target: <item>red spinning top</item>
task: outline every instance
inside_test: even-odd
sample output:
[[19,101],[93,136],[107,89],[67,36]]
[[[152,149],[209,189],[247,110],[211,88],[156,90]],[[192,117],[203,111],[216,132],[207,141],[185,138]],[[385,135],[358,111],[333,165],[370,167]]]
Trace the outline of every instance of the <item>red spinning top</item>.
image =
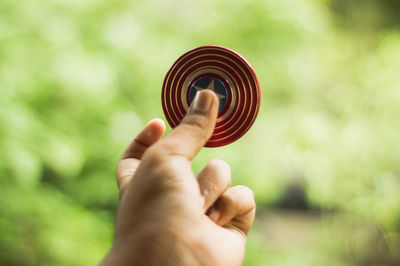
[[176,127],[184,117],[195,95],[198,90],[207,89],[213,90],[217,95],[219,99],[219,110],[217,122],[213,134],[205,145],[207,147],[217,147],[226,145],[235,141],[245,134],[254,122],[258,113],[260,104],[260,87],[255,72],[247,61],[237,53],[229,49],[218,46],[202,46],[187,52],[177,59],[166,74],[163,84],[162,91],[162,105],[164,113],[168,122],[172,128]]

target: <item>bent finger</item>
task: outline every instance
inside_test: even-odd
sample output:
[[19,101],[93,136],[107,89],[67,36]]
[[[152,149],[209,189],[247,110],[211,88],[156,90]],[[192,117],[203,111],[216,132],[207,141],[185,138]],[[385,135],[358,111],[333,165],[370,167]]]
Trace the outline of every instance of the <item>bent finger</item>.
[[198,175],[197,178],[201,194],[204,198],[204,203],[203,208],[206,212],[218,198],[230,187],[231,183],[231,174],[229,165],[225,162],[221,160],[216,159],[211,161],[210,161]]
[[130,144],[124,153],[121,159],[132,158],[137,159],[141,159],[145,151],[152,145],[160,140],[163,135],[165,131],[165,123],[160,119],[157,118],[150,121],[145,127]]
[[152,119],[130,144],[124,153],[121,160],[119,162],[117,169],[116,177],[118,188],[119,186],[120,191],[124,188],[131,178],[139,165],[140,160],[147,149],[155,143],[159,141],[164,133],[165,129],[165,123],[160,119]]
[[249,231],[254,220],[255,212],[255,206],[254,195],[251,189],[245,186],[234,186],[229,189],[219,198],[214,207],[214,211],[210,214],[210,218],[216,222],[216,224],[223,226],[228,226],[230,229],[238,231],[245,236]]

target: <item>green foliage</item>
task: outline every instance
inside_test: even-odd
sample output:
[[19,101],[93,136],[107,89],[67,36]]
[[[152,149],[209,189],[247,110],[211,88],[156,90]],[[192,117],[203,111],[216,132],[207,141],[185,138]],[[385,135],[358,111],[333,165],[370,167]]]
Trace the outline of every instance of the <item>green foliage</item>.
[[[358,228],[360,220],[380,227],[381,237],[392,257],[400,256],[400,145],[398,136],[400,111],[400,31],[396,27],[399,16],[393,14],[392,1],[358,1],[356,6],[349,1],[327,0],[168,1],[40,0],[2,0],[0,7],[0,265],[87,265],[99,262],[111,244],[113,225],[118,199],[114,178],[116,162],[126,145],[148,120],[154,117],[163,117],[160,98],[161,83],[166,72],[175,59],[185,51],[201,45],[216,44],[232,48],[246,57],[256,70],[262,89],[262,103],[259,115],[252,129],[240,140],[226,147],[203,150],[193,163],[196,173],[214,156],[231,164],[234,183],[250,186],[254,191],[259,206],[276,204],[288,184],[300,179],[306,184],[307,200],[315,208],[343,213],[352,220],[334,219],[332,226],[322,225],[316,245],[277,251],[262,237],[263,224],[258,222],[250,237],[246,265],[358,265],[358,260],[345,259],[352,229]],[[343,226],[349,234],[337,234]]]

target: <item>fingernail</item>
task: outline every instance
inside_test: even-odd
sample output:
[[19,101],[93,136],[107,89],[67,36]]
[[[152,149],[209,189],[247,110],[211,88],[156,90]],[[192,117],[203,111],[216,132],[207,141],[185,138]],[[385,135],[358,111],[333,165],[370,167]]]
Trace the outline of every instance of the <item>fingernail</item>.
[[209,218],[215,222],[217,222],[220,216],[220,211],[215,209],[209,216]]
[[198,91],[197,94],[196,94],[192,104],[193,104],[193,109],[197,111],[207,111],[210,109],[211,103],[212,100],[210,95],[207,91],[203,90],[202,91]]

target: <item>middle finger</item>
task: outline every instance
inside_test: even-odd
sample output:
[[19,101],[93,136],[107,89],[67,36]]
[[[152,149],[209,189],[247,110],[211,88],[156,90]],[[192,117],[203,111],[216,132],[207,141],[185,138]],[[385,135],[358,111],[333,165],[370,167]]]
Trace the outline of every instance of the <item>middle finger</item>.
[[204,203],[203,208],[205,213],[219,197],[221,195],[230,187],[231,183],[231,173],[229,165],[225,162],[221,160],[216,159],[209,162],[202,171],[198,174],[197,179],[200,188],[201,194],[204,198]]

